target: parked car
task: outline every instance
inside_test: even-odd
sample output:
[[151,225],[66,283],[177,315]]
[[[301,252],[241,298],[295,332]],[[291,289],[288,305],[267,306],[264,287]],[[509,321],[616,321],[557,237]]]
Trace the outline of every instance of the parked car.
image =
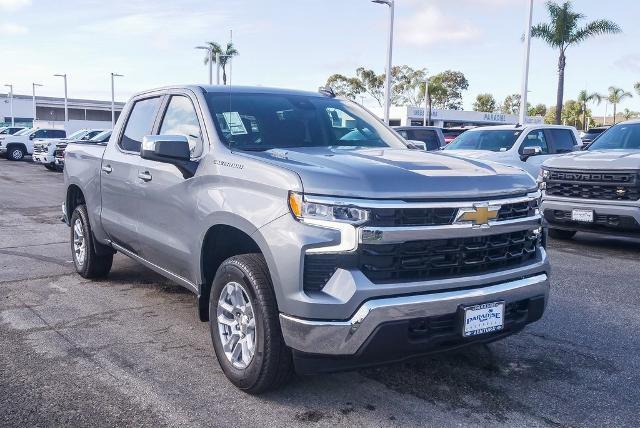
[[4,140],[0,140],[0,154],[6,155],[7,159],[16,161],[21,160],[27,155],[33,154],[34,144],[34,140],[39,140],[57,138],[64,138],[66,134],[65,130],[45,128],[31,128],[17,132],[13,135],[7,136]]
[[543,165],[539,180],[544,191],[542,210],[544,217],[550,228],[549,232],[552,237],[569,240],[578,231],[582,231],[640,237],[640,120],[618,123],[603,133],[584,151],[548,160]]
[[581,137],[581,141],[584,143],[589,143],[593,141],[601,134],[608,129],[609,129],[610,126],[603,126],[599,127],[594,127],[587,130]]
[[112,130],[105,130],[96,135],[89,139],[85,139],[68,141],[63,141],[56,144],[56,147],[54,152],[55,164],[58,169],[62,169],[64,166],[64,155],[66,147],[69,143],[76,144],[106,144],[111,136]]
[[444,136],[445,144],[448,144],[454,140],[459,136],[471,128],[443,128],[442,131]]
[[492,161],[522,168],[534,177],[538,176],[542,163],[546,160],[557,155],[569,153],[579,149],[577,133],[574,127],[554,125],[531,125],[523,126],[501,125],[473,129],[466,132],[444,149],[449,153],[468,158]]
[[103,129],[80,129],[66,138],[60,138],[56,139],[52,138],[35,140],[33,146],[33,154],[32,158],[34,162],[43,164],[46,168],[51,170],[56,169],[55,156],[55,150],[58,143],[64,142],[88,140],[91,138],[104,131]]
[[284,383],[295,369],[301,373],[330,371],[405,359],[415,355],[497,340],[518,331],[542,317],[549,291],[549,268],[538,206],[540,193],[535,180],[518,168],[467,160],[445,154],[406,150],[404,139],[354,102],[321,93],[266,88],[179,86],[138,93],[127,103],[107,145],[71,144],[66,148],[64,218],[70,228],[72,258],[77,272],[86,279],[108,275],[116,250],[195,292],[201,321],[209,321],[215,354],[225,375],[240,389],[256,394]]
[[26,128],[25,127],[13,126],[7,126],[5,127],[0,127],[0,136],[13,135],[17,132],[22,130]]
[[394,128],[402,137],[409,141],[416,141],[424,143],[425,147],[425,150],[430,151],[440,150],[445,144],[444,136],[441,128],[436,127],[418,126],[403,126]]

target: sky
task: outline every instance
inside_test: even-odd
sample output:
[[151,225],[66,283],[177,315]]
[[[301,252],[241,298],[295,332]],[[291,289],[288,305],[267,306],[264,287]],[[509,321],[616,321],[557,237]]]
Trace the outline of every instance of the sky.
[[[207,41],[227,42],[233,29],[233,41],[241,55],[233,60],[232,83],[316,90],[333,73],[354,74],[357,67],[363,66],[382,73],[385,67],[388,15],[388,7],[363,0],[0,0],[0,84],[12,83],[16,94],[31,94],[31,82],[44,84],[37,92],[42,95],[63,96],[62,79],[53,76],[54,72],[68,74],[69,97],[110,100],[110,72],[124,74],[116,82],[116,100],[124,101],[137,91],[170,84],[206,83],[208,74],[203,52],[193,48]],[[464,93],[464,107],[469,110],[477,94],[489,92],[501,103],[506,95],[519,92],[522,73],[523,43],[527,0],[396,0],[394,64],[427,69],[431,75],[449,69],[462,71],[471,84]],[[640,8],[639,0],[574,0],[575,8],[587,16],[587,20],[603,18],[612,19],[622,27],[623,34],[592,39],[568,50],[565,99],[574,98],[581,89],[604,94],[612,84],[633,92],[633,83],[640,80],[640,28],[637,24]],[[540,41],[532,42],[529,102],[555,105],[557,78],[557,53]],[[547,19],[543,0],[534,0],[534,24]],[[640,111],[640,96],[636,95],[618,108]],[[592,107],[595,115],[603,115],[604,105]]]

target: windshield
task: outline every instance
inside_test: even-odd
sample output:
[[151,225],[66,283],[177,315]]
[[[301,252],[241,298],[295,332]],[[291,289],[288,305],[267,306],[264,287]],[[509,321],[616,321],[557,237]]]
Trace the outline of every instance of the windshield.
[[522,131],[518,130],[482,130],[478,131],[469,131],[462,134],[447,146],[444,150],[485,150],[497,152],[509,150],[514,144],[520,135]]
[[401,139],[380,122],[377,118],[351,101],[315,96],[281,94],[221,93],[207,93],[207,101],[219,135],[222,142],[229,147],[242,150],[266,150],[276,148],[315,147],[383,147],[406,148]]
[[634,124],[621,124],[613,126],[603,133],[589,146],[588,150],[611,150],[615,149],[632,150],[640,150],[640,123],[636,123]]
[[32,130],[35,130],[32,128],[26,128],[19,131],[12,135],[17,136],[29,134]]
[[89,141],[94,142],[104,142],[110,138],[111,132],[110,130],[106,130],[108,131],[103,131],[92,137]]
[[68,137],[66,138],[69,140],[79,139],[84,136],[87,132],[86,130],[79,130],[72,134]]

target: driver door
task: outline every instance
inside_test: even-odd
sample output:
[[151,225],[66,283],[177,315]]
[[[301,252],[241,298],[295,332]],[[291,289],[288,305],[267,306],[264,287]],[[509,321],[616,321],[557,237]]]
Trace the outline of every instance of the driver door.
[[546,131],[542,129],[539,129],[528,132],[518,150],[521,157],[524,149],[530,147],[539,147],[542,152],[538,155],[528,157],[521,165],[527,172],[535,178],[537,178],[541,167],[544,162],[552,156],[550,152]]

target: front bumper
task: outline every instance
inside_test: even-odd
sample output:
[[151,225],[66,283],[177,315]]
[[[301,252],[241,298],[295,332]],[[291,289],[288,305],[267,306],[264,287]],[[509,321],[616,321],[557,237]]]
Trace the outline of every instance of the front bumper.
[[[503,300],[506,304],[533,301],[543,302],[536,316],[530,316],[519,326],[540,319],[549,294],[549,279],[545,272],[536,275],[482,287],[432,293],[372,299],[365,302],[350,319],[343,321],[331,321],[309,320],[281,314],[280,321],[285,343],[299,353],[327,356],[356,356],[384,325],[449,316],[459,314],[460,307]],[[507,329],[499,333],[459,341],[459,343],[492,340],[514,332]],[[395,335],[395,339],[405,343],[408,339],[409,329],[404,331],[407,339]],[[462,340],[461,328],[454,327],[454,336]],[[446,344],[442,344],[441,348],[447,348]]]
[[55,160],[54,156],[43,153],[34,153],[32,156],[33,162],[44,164],[54,164]]
[[[545,224],[551,228],[558,229],[599,233],[627,235],[640,235],[640,202],[636,202],[635,206],[628,202],[610,203],[604,203],[595,200],[581,201],[566,198],[544,198],[541,207]],[[594,210],[594,223],[587,223],[572,221],[570,216],[573,209]]]

